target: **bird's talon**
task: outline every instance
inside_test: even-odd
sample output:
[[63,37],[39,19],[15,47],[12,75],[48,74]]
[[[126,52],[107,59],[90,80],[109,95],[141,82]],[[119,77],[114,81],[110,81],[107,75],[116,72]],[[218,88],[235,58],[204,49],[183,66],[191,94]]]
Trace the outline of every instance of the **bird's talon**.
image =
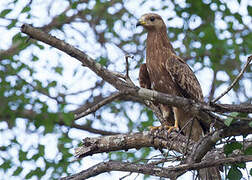
[[149,126],[148,128],[151,132],[159,130],[162,130],[163,127],[161,126]]
[[168,133],[171,133],[173,131],[179,131],[179,128],[175,126],[165,126],[165,127],[168,131]]

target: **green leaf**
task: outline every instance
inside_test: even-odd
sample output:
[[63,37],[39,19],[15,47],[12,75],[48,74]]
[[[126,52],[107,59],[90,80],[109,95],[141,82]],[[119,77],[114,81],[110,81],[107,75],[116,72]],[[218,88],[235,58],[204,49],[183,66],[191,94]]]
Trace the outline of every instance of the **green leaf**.
[[45,146],[40,144],[39,144],[38,148],[40,156],[43,157],[45,153]]
[[71,9],[76,9],[78,4],[77,0],[76,2],[73,2],[71,6],[73,8]]
[[34,43],[42,50],[44,49],[44,46],[38,43]]
[[55,72],[56,72],[61,75],[62,75],[63,67],[56,67],[54,68]]
[[27,12],[31,10],[31,7],[29,6],[27,6],[23,8],[21,12],[22,13],[23,13]]
[[252,127],[252,121],[250,121],[249,124],[250,127]]
[[102,66],[106,66],[108,60],[105,58],[100,58],[100,60],[98,61]]
[[25,152],[21,150],[19,150],[19,161],[21,162],[25,160],[27,160],[27,152]]
[[39,58],[35,55],[32,56],[32,61],[35,62],[39,60]]
[[12,20],[11,22],[7,27],[7,29],[10,29],[16,25],[17,21],[17,19]]
[[233,166],[232,166],[229,171],[227,177],[229,180],[238,180],[242,178],[242,173],[241,172],[237,167]]
[[7,9],[3,10],[0,14],[0,18],[1,16],[2,18],[6,16],[7,14],[11,12],[11,9]]
[[25,177],[25,179],[32,179],[30,178],[34,175],[36,175],[34,170],[30,171]]
[[62,14],[58,16],[58,19],[60,23],[65,22],[63,21],[67,18],[66,14]]
[[3,169],[5,173],[9,168],[13,167],[11,165],[11,161],[9,160],[5,160],[3,164],[0,165],[0,169]]
[[244,163],[236,163],[235,166],[240,168],[245,169],[246,168],[246,164]]
[[49,133],[53,132],[54,124],[54,119],[46,118],[43,119],[43,124],[45,128],[45,133]]
[[247,8],[249,16],[252,16],[252,6],[248,6]]
[[234,116],[232,117],[229,117],[224,121],[224,124],[229,127],[232,123],[236,121],[236,119],[234,118],[233,117],[238,117],[237,116],[240,114],[236,112],[234,112],[229,115]]
[[244,154],[247,155],[252,155],[252,147],[249,147],[245,149]]
[[57,83],[56,81],[53,81],[48,84],[48,88],[53,87],[54,87],[58,84]]
[[39,153],[38,153],[34,155],[33,155],[31,159],[36,160],[40,157],[41,157]]
[[242,144],[238,142],[231,142],[233,143],[226,144],[224,147],[224,153],[227,155],[231,154],[234,150],[238,149],[242,149]]
[[242,23],[242,17],[239,13],[235,13],[234,16],[239,22],[240,23]]
[[250,170],[250,174],[252,177],[252,167]]
[[229,127],[232,123],[233,122],[233,118],[228,117],[224,122],[225,125]]
[[63,120],[64,124],[68,125],[66,126],[71,126],[72,122],[74,118],[74,114],[72,113],[63,113]]
[[22,167],[18,167],[13,173],[13,176],[17,176],[22,172],[23,168]]

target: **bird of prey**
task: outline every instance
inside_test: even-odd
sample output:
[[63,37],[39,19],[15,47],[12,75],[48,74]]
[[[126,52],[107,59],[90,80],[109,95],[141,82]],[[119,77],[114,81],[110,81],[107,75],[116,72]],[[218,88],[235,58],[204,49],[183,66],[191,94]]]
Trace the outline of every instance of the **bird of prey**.
[[[175,54],[175,52],[168,38],[166,31],[166,27],[164,22],[159,14],[149,13],[143,15],[139,20],[137,25],[142,25],[146,29],[148,33],[147,37],[146,58],[146,64],[141,64],[140,69],[139,76],[140,86],[146,88],[155,90],[164,93],[177,96],[180,96],[203,102],[203,96],[202,92],[201,87],[196,77],[190,67],[186,63],[185,61]],[[174,129],[183,128],[184,135],[189,135],[190,131],[189,124],[185,128],[184,126],[193,120],[191,135],[191,139],[197,141],[203,135],[204,129],[198,120],[191,114],[182,108],[176,107],[170,107],[161,103],[159,106],[164,118],[167,122],[161,122],[161,124],[167,128],[169,132]],[[169,122],[169,117],[171,109],[173,111],[175,120],[174,126],[171,126],[171,122]]]
[[[169,40],[166,30],[166,26],[160,15],[153,13],[149,13],[141,16],[136,26],[142,25],[147,30],[146,53],[146,64],[142,64],[140,67],[139,78],[140,86],[144,88],[152,89],[163,93],[192,99],[199,102],[203,102],[203,96],[201,87],[194,73],[184,60],[177,56]],[[198,141],[206,129],[194,115],[181,107],[172,107],[162,104],[158,104],[158,105],[166,122],[161,122],[161,126],[165,126],[168,130],[169,133],[174,129],[180,128],[185,135],[190,137],[193,141]],[[206,172],[200,171],[200,175],[204,179],[220,179],[219,171],[215,168],[210,168],[208,169],[202,169]],[[175,121],[173,127],[170,119],[168,118],[173,111]]]

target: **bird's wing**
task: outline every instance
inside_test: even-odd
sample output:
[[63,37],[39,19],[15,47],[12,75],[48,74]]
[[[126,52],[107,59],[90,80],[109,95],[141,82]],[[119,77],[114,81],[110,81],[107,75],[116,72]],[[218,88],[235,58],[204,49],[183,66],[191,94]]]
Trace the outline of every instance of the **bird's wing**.
[[140,65],[139,75],[139,79],[140,87],[144,88],[151,89],[151,84],[149,76],[146,65],[145,63]]
[[203,101],[203,96],[202,92],[201,87],[195,75],[189,66],[179,57],[174,54],[172,54],[172,55],[167,58],[169,58],[165,65],[166,65],[166,69],[172,78],[172,79],[177,86],[177,87],[180,92],[181,96],[192,99],[200,101]]

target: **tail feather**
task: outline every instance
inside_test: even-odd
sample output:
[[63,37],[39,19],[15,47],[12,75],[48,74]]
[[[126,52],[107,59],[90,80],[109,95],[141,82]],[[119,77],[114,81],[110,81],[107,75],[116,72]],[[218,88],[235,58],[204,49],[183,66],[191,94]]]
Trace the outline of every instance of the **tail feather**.
[[221,177],[219,169],[216,167],[211,167],[209,168],[205,168],[198,171],[200,179],[205,180],[221,180]]

